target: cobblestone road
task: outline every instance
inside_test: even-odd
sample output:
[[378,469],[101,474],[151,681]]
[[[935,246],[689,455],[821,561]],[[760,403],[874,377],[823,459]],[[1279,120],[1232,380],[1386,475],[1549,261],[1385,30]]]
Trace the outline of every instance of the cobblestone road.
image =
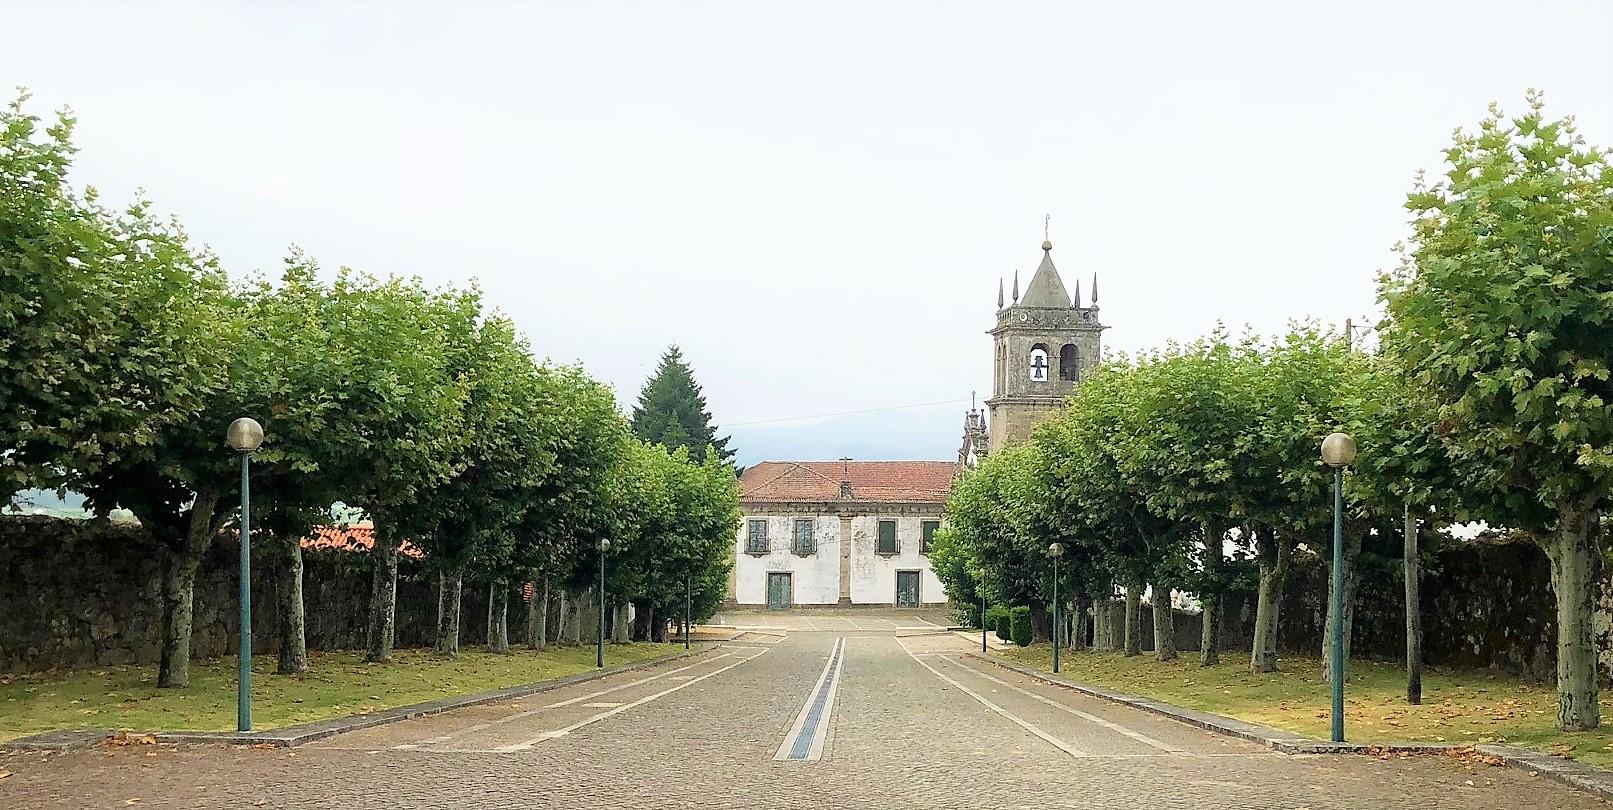
[[[119,749],[58,755],[12,754],[0,759],[0,808],[175,807],[389,808],[776,808],[1129,808],[1213,810],[1224,808],[1403,808],[1465,810],[1602,807],[1602,802],[1514,770],[1430,757],[1384,760],[1361,756],[1288,756],[1042,684],[961,655],[967,643],[955,635],[894,630],[797,630],[752,634],[689,658],[525,698],[356,732],[290,751],[200,746]],[[775,758],[813,746],[790,746],[805,728],[817,728],[819,757],[798,762]]]

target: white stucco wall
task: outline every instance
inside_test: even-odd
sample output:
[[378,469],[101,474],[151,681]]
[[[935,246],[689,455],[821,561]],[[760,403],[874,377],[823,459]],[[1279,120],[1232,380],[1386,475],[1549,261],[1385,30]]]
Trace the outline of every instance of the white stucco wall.
[[[788,572],[792,574],[793,605],[837,605],[839,597],[840,520],[836,515],[744,515],[741,520],[735,546],[735,600],[739,605],[766,605],[768,572]],[[796,518],[812,518],[817,546],[814,555],[800,556],[792,552],[794,522]],[[765,519],[768,523],[769,552],[763,556],[745,552],[750,519]]]
[[[929,518],[914,516],[882,517],[876,514],[852,518],[853,546],[851,565],[851,599],[854,604],[894,604],[896,597],[896,572],[900,570],[917,570],[921,571],[919,599],[921,604],[946,603],[944,588],[932,571],[927,556],[920,553],[921,522]],[[898,555],[876,555],[878,525],[881,519],[897,521]]]

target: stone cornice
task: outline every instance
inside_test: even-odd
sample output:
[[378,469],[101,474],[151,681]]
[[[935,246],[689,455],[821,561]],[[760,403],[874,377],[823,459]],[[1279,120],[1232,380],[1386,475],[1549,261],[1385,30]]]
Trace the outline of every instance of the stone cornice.
[[743,515],[830,515],[844,517],[853,517],[865,515],[895,515],[940,516],[944,508],[944,503],[926,502],[868,502],[852,501],[806,502],[754,501],[740,500],[740,510]]

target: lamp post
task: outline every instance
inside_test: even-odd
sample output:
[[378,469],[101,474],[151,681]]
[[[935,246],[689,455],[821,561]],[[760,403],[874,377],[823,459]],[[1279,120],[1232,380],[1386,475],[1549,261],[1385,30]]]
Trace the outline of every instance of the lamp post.
[[1332,721],[1331,738],[1333,742],[1344,742],[1344,694],[1343,603],[1342,480],[1344,468],[1351,465],[1358,455],[1354,439],[1346,433],[1336,432],[1326,436],[1321,445],[1322,458],[1334,471],[1333,562],[1330,611],[1333,618],[1330,639],[1330,655],[1332,698]]
[[686,575],[686,598],[684,622],[684,645],[686,651],[690,649],[691,645],[690,637],[692,628],[692,575]]
[[1059,562],[1064,552],[1064,546],[1059,543],[1051,543],[1048,548],[1048,553],[1053,561],[1053,583],[1052,590],[1053,612],[1052,638],[1053,648],[1053,672],[1058,674],[1060,666],[1059,652],[1060,648],[1060,637],[1062,630],[1058,592],[1059,568]]
[[251,666],[252,644],[251,621],[250,536],[250,506],[249,467],[251,454],[260,447],[264,437],[263,427],[256,421],[247,417],[235,419],[228,427],[226,437],[227,444],[240,455],[241,495],[239,573],[239,611],[240,635],[238,661],[238,731],[251,732]]
[[981,649],[982,654],[987,652],[986,601],[986,597],[982,588],[980,596]]
[[602,537],[596,545],[599,555],[599,565],[598,584],[599,596],[598,629],[596,640],[596,668],[603,668],[604,662],[605,608],[605,556],[611,546],[611,540]]

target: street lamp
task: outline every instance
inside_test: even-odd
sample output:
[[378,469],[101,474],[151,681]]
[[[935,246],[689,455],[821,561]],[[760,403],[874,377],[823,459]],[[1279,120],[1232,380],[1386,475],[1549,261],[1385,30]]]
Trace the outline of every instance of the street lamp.
[[238,688],[238,731],[251,732],[251,656],[252,652],[251,619],[250,540],[250,507],[249,466],[251,454],[260,447],[264,437],[263,427],[254,419],[243,417],[235,420],[227,427],[226,444],[240,455],[241,494],[239,581],[240,638]]
[[1344,468],[1353,464],[1357,455],[1356,444],[1350,435],[1336,431],[1324,438],[1321,447],[1322,460],[1334,469],[1334,513],[1333,564],[1330,609],[1333,619],[1330,643],[1332,701],[1332,742],[1344,743],[1344,665],[1343,642],[1343,599],[1342,478]]
[[1053,673],[1059,673],[1059,659],[1060,637],[1062,629],[1058,594],[1059,562],[1064,552],[1063,545],[1055,542],[1048,545],[1048,553],[1053,561],[1053,583],[1052,590],[1053,612]]
[[599,598],[598,629],[596,641],[596,668],[603,668],[604,662],[605,610],[605,555],[611,547],[611,540],[602,537],[596,544],[599,555],[599,569],[598,582]]

